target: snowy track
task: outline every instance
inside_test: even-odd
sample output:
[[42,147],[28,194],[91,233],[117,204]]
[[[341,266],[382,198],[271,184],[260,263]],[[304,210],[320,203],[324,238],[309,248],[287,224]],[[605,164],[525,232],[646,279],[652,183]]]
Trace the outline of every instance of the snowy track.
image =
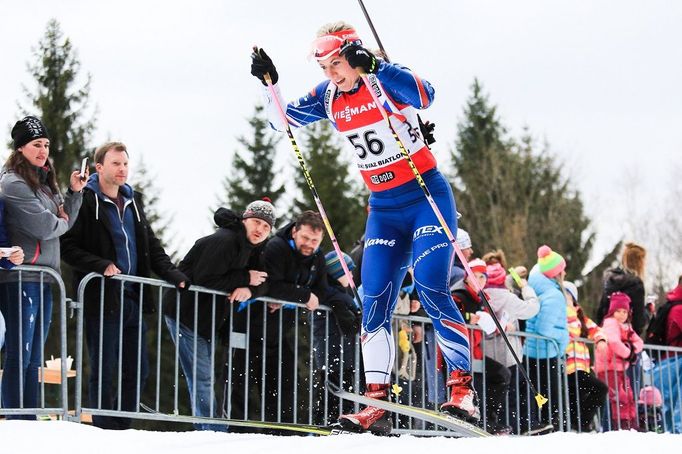
[[0,421],[0,444],[2,453],[42,454],[47,453],[89,454],[130,454],[137,453],[152,454],[203,453],[226,454],[235,453],[252,454],[256,453],[303,454],[370,452],[381,453],[398,452],[403,453],[426,452],[468,452],[501,454],[510,452],[563,454],[617,452],[651,452],[655,451],[678,452],[682,437],[678,435],[628,432],[614,432],[602,434],[580,434],[560,433],[539,437],[495,437],[474,439],[420,438],[410,436],[392,437],[377,437],[370,435],[343,435],[327,437],[288,437],[259,435],[194,432],[148,432],[136,430],[120,431],[106,431],[89,426],[65,422]]

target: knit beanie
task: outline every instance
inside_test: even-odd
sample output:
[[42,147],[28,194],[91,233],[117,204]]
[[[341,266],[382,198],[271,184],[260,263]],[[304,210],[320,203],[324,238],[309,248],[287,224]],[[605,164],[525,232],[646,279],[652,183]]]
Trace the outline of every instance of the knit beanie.
[[472,243],[468,232],[460,228],[457,230],[456,241],[457,244],[461,250],[467,249],[472,247]]
[[631,301],[630,297],[626,294],[622,292],[615,292],[610,295],[610,302],[607,317],[612,316],[615,311],[620,309],[624,309],[630,312],[630,305]]
[[[330,251],[325,255],[325,259],[327,272],[330,277],[335,280],[339,278],[344,275],[344,271],[337,254],[336,251]],[[355,264],[352,258],[347,254],[342,252],[344,260],[350,272],[355,268]]]
[[490,265],[487,265],[488,285],[493,285],[495,286],[504,285],[506,276],[506,272],[500,263],[495,263]]
[[256,218],[263,220],[273,227],[276,220],[275,209],[268,197],[265,197],[261,200],[257,200],[250,203],[246,208],[241,219]]
[[538,266],[540,271],[548,278],[553,278],[559,275],[566,268],[566,263],[563,257],[559,254],[555,252],[547,245],[543,245],[537,250],[538,260]]
[[485,263],[482,259],[478,258],[477,258],[468,262],[468,264],[473,273],[477,272],[488,275],[487,274],[487,267]]
[[22,147],[28,143],[36,139],[45,138],[49,139],[49,135],[47,129],[41,121],[41,120],[33,116],[27,116],[17,122],[12,129],[11,134],[13,141],[13,145],[15,150]]

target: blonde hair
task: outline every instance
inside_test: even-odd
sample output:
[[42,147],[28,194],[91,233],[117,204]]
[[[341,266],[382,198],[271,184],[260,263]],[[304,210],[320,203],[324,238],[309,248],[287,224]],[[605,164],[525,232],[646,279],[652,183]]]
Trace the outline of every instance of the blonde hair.
[[354,30],[353,26],[344,21],[337,21],[335,22],[327,23],[320,28],[317,32],[317,38],[328,34],[345,30]]
[[629,272],[637,276],[643,280],[644,278],[646,251],[642,246],[634,243],[626,243],[623,250],[621,262],[624,269]]

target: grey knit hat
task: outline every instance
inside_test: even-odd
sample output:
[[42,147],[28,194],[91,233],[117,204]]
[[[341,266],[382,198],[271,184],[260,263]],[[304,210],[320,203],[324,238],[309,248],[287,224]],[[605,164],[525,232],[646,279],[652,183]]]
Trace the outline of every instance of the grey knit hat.
[[241,219],[256,218],[266,221],[272,228],[274,226],[276,219],[275,208],[268,197],[264,197],[263,199],[251,202],[246,208]]

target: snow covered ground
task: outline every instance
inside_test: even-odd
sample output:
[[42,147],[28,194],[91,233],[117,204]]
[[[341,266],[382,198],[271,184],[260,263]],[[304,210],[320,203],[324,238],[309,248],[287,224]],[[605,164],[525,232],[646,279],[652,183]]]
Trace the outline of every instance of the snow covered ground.
[[620,452],[678,452],[682,439],[680,435],[629,432],[613,432],[601,434],[582,434],[560,433],[537,437],[494,437],[481,439],[419,438],[410,436],[392,437],[377,437],[370,435],[342,435],[326,437],[292,437],[204,432],[149,432],[136,430],[120,431],[107,431],[89,426],[66,422],[1,421],[0,426],[0,453],[40,454],[131,454],[135,453],[154,454],[198,453],[233,454],[273,453],[280,454],[321,454],[344,453],[348,454],[425,453],[528,454],[532,453],[561,454]]

